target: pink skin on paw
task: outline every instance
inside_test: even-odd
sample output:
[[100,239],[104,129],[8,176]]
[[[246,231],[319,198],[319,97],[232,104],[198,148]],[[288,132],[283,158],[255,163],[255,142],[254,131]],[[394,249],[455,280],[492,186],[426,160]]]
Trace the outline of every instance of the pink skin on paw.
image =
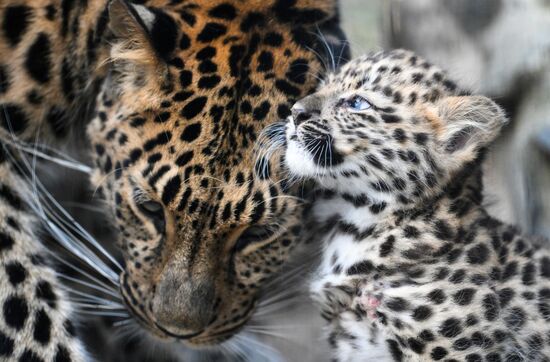
[[367,312],[367,316],[373,319],[377,318],[376,310],[381,304],[381,299],[368,294],[367,295],[363,295],[360,299],[360,303]]

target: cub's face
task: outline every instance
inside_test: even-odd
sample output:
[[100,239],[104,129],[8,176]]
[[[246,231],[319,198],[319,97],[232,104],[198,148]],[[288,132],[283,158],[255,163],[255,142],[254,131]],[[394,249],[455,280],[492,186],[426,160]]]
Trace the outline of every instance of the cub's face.
[[[115,0],[110,7],[110,24],[115,41],[111,53],[113,66],[98,101],[98,113],[87,131],[94,147],[96,167],[93,181],[104,196],[113,213],[113,220],[120,231],[119,244],[125,258],[125,269],[119,278],[122,296],[133,316],[146,328],[161,338],[179,340],[194,346],[219,343],[235,334],[253,313],[262,288],[288,258],[300,229],[298,216],[300,209],[278,178],[279,162],[265,160],[260,171],[255,173],[253,147],[260,130],[275,119],[285,118],[290,112],[290,105],[313,90],[321,68],[314,51],[318,38],[311,35],[316,24],[334,15],[334,2],[299,1],[295,4],[245,3],[238,1],[199,1],[191,4],[150,0],[147,7]],[[305,11],[311,23],[294,25],[285,21],[301,15]]]
[[464,164],[476,158],[479,150],[487,145],[497,134],[505,119],[500,109],[488,98],[473,96],[460,96],[455,83],[447,79],[443,71],[410,52],[399,50],[357,58],[346,65],[338,72],[329,75],[316,92],[294,104],[286,125],[286,141],[285,160],[287,168],[294,177],[313,178],[326,187],[350,193],[353,197],[366,197],[376,201],[397,203],[403,206],[412,205],[428,196],[435,194]]

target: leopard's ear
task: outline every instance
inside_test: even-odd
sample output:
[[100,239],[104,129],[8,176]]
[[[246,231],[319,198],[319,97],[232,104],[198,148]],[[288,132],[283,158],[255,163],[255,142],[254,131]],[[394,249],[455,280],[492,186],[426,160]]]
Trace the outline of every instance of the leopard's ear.
[[449,97],[442,99],[438,107],[440,123],[437,131],[440,144],[445,158],[459,166],[476,159],[480,150],[488,146],[496,138],[507,121],[504,113],[498,105],[487,97],[479,96],[459,96],[455,97]]
[[115,61],[122,60],[144,65],[158,65],[169,60],[176,47],[178,32],[177,24],[172,17],[160,10],[130,3],[126,0],[112,0],[109,5],[109,24],[115,38],[115,43],[111,52],[111,59]]

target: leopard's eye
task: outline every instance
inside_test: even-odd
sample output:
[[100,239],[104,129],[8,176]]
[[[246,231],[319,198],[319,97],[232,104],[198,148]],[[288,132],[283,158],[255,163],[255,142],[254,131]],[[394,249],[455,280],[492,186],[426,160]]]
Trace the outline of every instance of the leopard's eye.
[[157,202],[149,200],[150,201],[146,201],[138,203],[138,207],[141,212],[152,220],[155,225],[157,229],[164,229],[165,219],[164,214],[164,210],[163,205]]
[[356,95],[347,100],[345,103],[347,107],[355,111],[363,111],[368,109],[371,108],[371,104],[364,98],[361,96]]
[[246,229],[240,236],[235,245],[235,251],[240,251],[253,243],[260,242],[270,238],[271,237],[276,234],[279,228],[275,225],[255,225]]

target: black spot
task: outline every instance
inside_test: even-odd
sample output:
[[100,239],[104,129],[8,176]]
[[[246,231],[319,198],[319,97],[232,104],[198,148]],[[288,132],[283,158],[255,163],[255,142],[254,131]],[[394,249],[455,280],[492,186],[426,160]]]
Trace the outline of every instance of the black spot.
[[[14,287],[23,282],[26,278],[27,274],[26,270],[20,262],[14,261],[15,262],[7,263],[5,267],[8,278],[10,282]],[[1,251],[1,246],[0,249]]]
[[179,175],[176,175],[168,181],[166,185],[164,187],[162,195],[162,201],[165,205],[169,205],[171,201],[175,198],[180,190],[181,186],[181,179]]
[[240,26],[241,31],[246,32],[247,32],[253,27],[258,26],[263,24],[265,20],[264,15],[261,14],[256,12],[250,12],[241,23]]
[[535,275],[536,269],[535,265],[531,262],[528,263],[524,265],[522,272],[522,283],[525,285],[533,285],[535,282]]
[[226,3],[223,3],[213,8],[208,12],[209,16],[213,17],[227,20],[231,20],[235,18],[236,16],[236,11],[235,7],[230,4]]
[[213,75],[209,76],[204,76],[199,79],[198,86],[201,89],[211,89],[217,86],[221,80],[221,78],[217,75]]
[[278,33],[270,32],[265,35],[264,40],[264,44],[275,47],[277,47],[281,45],[283,41],[283,37]]
[[499,314],[499,309],[498,300],[495,294],[488,294],[483,298],[482,303],[484,310],[484,314],[485,318],[489,321],[492,321],[496,319],[496,318]]
[[182,91],[180,92],[175,93],[172,99],[176,102],[182,102],[186,100],[194,94],[193,92]]
[[69,352],[66,347],[62,345],[58,345],[57,349],[53,362],[71,362],[72,360]]
[[365,275],[368,274],[374,270],[374,266],[370,261],[366,260],[364,261],[358,262],[349,267],[346,272],[349,275],[357,275],[361,274]]
[[306,76],[309,71],[309,65],[307,59],[300,58],[295,60],[290,64],[289,69],[286,74],[287,79],[295,83],[300,84],[304,84],[306,80]]
[[371,205],[369,208],[370,212],[373,214],[378,214],[384,210],[387,206],[387,203],[383,202],[379,202],[381,203],[376,203]]
[[63,92],[65,97],[68,101],[72,101],[74,98],[74,80],[72,76],[69,61],[67,58],[64,58],[62,62],[61,71],[61,83]]
[[184,33],[182,33],[181,36],[179,44],[179,46],[181,50],[185,50],[189,48],[191,44],[191,41],[189,37]]
[[448,351],[444,348],[439,346],[434,348],[433,348],[430,355],[433,360],[440,360],[444,358],[448,353]]
[[432,315],[432,311],[430,307],[426,306],[418,306],[413,312],[412,316],[414,320],[418,321],[422,321],[427,319]]
[[404,298],[398,297],[393,297],[395,298],[390,298],[385,304],[387,308],[394,311],[399,312],[409,309],[409,303]]
[[435,289],[429,293],[428,294],[427,296],[431,302],[432,301],[435,304],[439,304],[443,303],[446,299],[446,296],[443,290],[439,289]]
[[426,341],[430,342],[435,340],[435,337],[433,333],[429,330],[426,329],[420,332],[422,333],[419,334],[419,338],[425,341]]
[[459,335],[462,331],[460,320],[459,320],[455,318],[449,318],[442,323],[439,328],[439,333],[445,337],[448,338],[453,338]]
[[263,101],[258,107],[254,108],[253,115],[254,119],[258,121],[263,121],[267,115],[269,111],[271,106],[269,102],[270,101]]
[[15,242],[12,237],[8,234],[4,232],[0,231],[0,252],[3,252],[11,249],[15,243]]
[[177,41],[176,37],[178,33],[178,28],[174,20],[167,14],[157,9],[151,9],[155,15],[155,18],[150,33],[150,37],[153,47],[164,60],[169,60],[171,55],[175,49]]
[[499,291],[498,292],[499,300],[499,304],[501,308],[503,308],[507,306],[512,299],[514,297],[515,293],[511,288],[505,288]]
[[257,71],[260,72],[267,72],[272,70],[274,61],[272,52],[266,51],[262,51],[258,57],[258,62]]
[[453,236],[453,232],[450,226],[446,221],[442,220],[438,220],[435,224],[434,231],[435,236],[443,240],[452,240]]
[[401,143],[406,141],[407,139],[407,137],[403,129],[399,128],[396,128],[393,133],[393,137],[396,141],[401,142]]
[[467,251],[467,261],[471,264],[483,264],[487,261],[489,254],[489,250],[485,244],[481,243],[479,243]]
[[417,228],[409,225],[407,225],[404,229],[404,236],[407,238],[417,238],[419,235],[420,234]]
[[508,313],[504,318],[504,323],[505,321],[506,326],[515,331],[517,331],[521,329],[525,323],[526,321],[526,315],[522,308],[517,307],[513,307],[515,308],[510,309]]
[[51,321],[49,317],[45,311],[41,308],[36,314],[34,325],[33,337],[35,341],[42,345],[46,345],[49,343],[51,334]]
[[517,274],[517,262],[515,261],[509,262],[511,263],[506,264],[504,271],[502,275],[502,280],[505,281],[509,279]]
[[200,136],[201,130],[201,124],[199,123],[193,123],[193,124],[186,126],[180,137],[181,141],[191,142],[195,140]]
[[297,98],[299,97],[301,93],[300,89],[292,85],[288,82],[284,80],[278,79],[275,83],[276,88],[283,92],[286,95],[292,97]]
[[390,254],[393,250],[395,241],[395,236],[391,235],[380,245],[380,249],[379,253],[380,257],[385,257]]
[[32,351],[27,349],[20,355],[18,362],[44,362],[42,358],[39,357],[36,353]]
[[51,62],[51,45],[48,36],[44,33],[39,33],[39,34],[27,52],[25,62],[25,67],[30,76],[39,83],[47,83],[50,79],[50,73],[52,65]]
[[387,345],[394,360],[394,361],[398,361],[398,362],[403,360],[403,353],[401,350],[397,341],[390,339],[386,340]]
[[0,356],[6,357],[10,357],[13,352],[14,348],[14,340],[9,337],[0,331]]
[[17,330],[22,329],[28,316],[28,307],[26,302],[24,298],[17,296],[10,296],[5,300],[3,307],[3,311],[4,319],[7,325]]
[[52,4],[45,6],[46,12],[46,19],[50,20],[48,21],[52,21],[54,20],[56,15],[57,15],[57,11],[56,7]]
[[470,304],[476,292],[476,290],[472,288],[465,288],[454,293],[453,298],[454,302],[462,306]]
[[47,302],[47,303],[50,307],[55,308],[57,297],[50,283],[46,281],[41,281],[37,284],[36,289],[36,294],[37,298],[38,298]]
[[466,338],[460,338],[456,340],[455,340],[453,344],[453,349],[454,349],[458,351],[463,351],[471,347],[472,343],[470,339]]
[[482,357],[478,354],[470,354],[466,356],[466,362],[482,362]]
[[550,258],[548,257],[542,257],[540,261],[540,274],[542,277],[550,279]]
[[456,284],[461,283],[464,279],[466,275],[466,274],[465,270],[461,269],[457,269],[449,278],[449,281],[452,283]]
[[0,64],[0,94],[6,93],[9,87],[10,83],[8,76],[8,72],[5,66]]
[[415,133],[414,135],[414,139],[417,144],[420,145],[425,145],[428,139],[428,135],[425,133]]
[[31,8],[24,6],[11,6],[6,8],[5,7],[2,29],[7,39],[11,46],[14,46],[18,44],[26,31],[29,24],[29,18],[32,14]]
[[202,96],[196,98],[191,101],[181,110],[181,114],[184,118],[189,119],[191,119],[198,115],[204,108],[205,104],[206,106],[207,98]]
[[374,154],[370,154],[365,157],[365,158],[368,163],[374,167],[381,170],[384,170],[384,166],[383,165]]
[[[394,114],[388,114],[384,113],[383,115],[382,113],[382,119],[383,119],[385,123],[399,123],[401,120],[402,119],[398,116]],[[405,140],[406,138],[407,137],[403,138],[405,139],[399,140],[401,142]],[[396,139],[397,141],[397,138]]]
[[291,111],[287,104],[280,104],[277,108],[277,115],[280,119],[284,119],[290,115],[291,113]]
[[152,138],[148,140],[144,143],[143,148],[146,152],[150,151],[156,147],[158,146],[167,144],[171,139],[173,135],[168,131],[164,131],[166,132],[159,132],[156,137]]
[[176,160],[176,165],[180,166],[181,167],[187,164],[193,157],[193,151],[187,151],[180,155]]
[[2,127],[9,132],[13,131],[15,134],[19,134],[23,132],[26,128],[28,123],[28,119],[26,115],[22,109],[18,106],[13,104],[0,104],[0,122]]
[[218,23],[211,22],[207,23],[197,37],[197,40],[204,43],[213,41],[223,35],[227,32],[227,28],[225,25]]
[[414,338],[409,338],[407,341],[408,344],[410,349],[416,353],[418,354],[422,354],[424,352],[425,344],[422,342]]
[[184,70],[180,72],[179,78],[181,87],[184,88],[188,87],[192,82],[192,76],[193,76],[192,72],[187,70]]
[[251,219],[251,223],[254,224],[258,222],[261,218],[265,212],[266,208],[265,207],[265,200],[261,192],[256,192],[253,197],[254,207],[252,211],[250,217]]

